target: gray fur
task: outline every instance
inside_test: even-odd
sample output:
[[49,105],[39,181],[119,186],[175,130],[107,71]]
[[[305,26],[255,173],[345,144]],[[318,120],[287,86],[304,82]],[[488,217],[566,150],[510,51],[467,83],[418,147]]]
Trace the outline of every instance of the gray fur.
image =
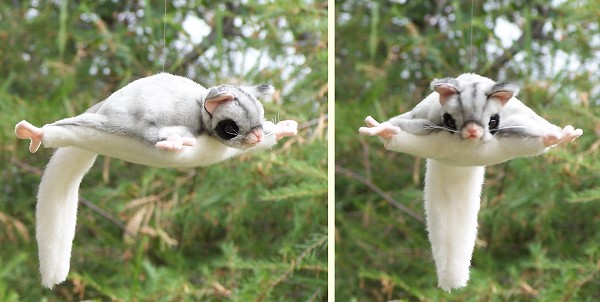
[[[165,73],[161,73],[134,81],[114,93],[105,100],[94,105],[83,114],[76,117],[57,121],[51,125],[66,126],[89,127],[110,133],[139,139],[152,145],[174,134],[193,138],[203,134],[211,135],[224,144],[228,146],[240,149],[245,149],[245,137],[255,128],[263,126],[264,118],[264,109],[258,99],[274,91],[271,85],[247,86],[221,85],[206,89],[190,79]],[[219,122],[226,119],[232,119],[239,127],[238,135],[232,139],[224,139],[215,134],[215,128]],[[227,93],[236,97],[233,101],[220,103],[211,114],[206,109],[204,105],[207,99],[211,99]]]
[[510,82],[498,82],[491,87],[486,95],[489,96],[494,93],[500,91],[511,91],[514,93],[513,96],[516,97],[519,91],[519,87],[515,84]]
[[[455,79],[451,78],[437,79],[431,82],[431,88],[435,90],[440,85],[447,85],[455,89],[458,93],[448,96],[444,101],[440,103],[440,95],[435,91],[408,112],[397,116],[389,120],[390,123],[399,127],[406,132],[417,135],[426,135],[434,132],[445,131],[455,132],[458,136],[467,123],[474,122],[485,130],[482,140],[486,141],[495,136],[510,136],[537,137],[545,135],[548,130],[556,127],[537,115],[515,97],[519,90],[518,86],[512,83],[502,82],[497,83],[487,78],[474,74],[463,74]],[[500,114],[500,125],[498,131],[492,134],[488,126],[490,117],[495,114]],[[512,93],[512,98],[503,106],[501,102],[491,96],[495,93],[502,91]],[[455,121],[457,126],[456,130],[449,129],[443,122],[444,113],[449,113]]]
[[445,78],[441,79],[435,79],[431,82],[430,87],[430,89],[434,90],[435,86],[443,84],[447,84],[453,87],[458,90],[460,89],[459,87],[459,83],[456,79],[452,78]]

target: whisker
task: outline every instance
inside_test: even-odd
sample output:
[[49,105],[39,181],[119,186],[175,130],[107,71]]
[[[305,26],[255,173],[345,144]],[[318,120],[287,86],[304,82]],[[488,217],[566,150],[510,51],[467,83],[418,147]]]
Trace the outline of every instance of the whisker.
[[240,135],[239,132],[235,131],[226,131],[226,133],[231,134],[237,136],[231,139],[232,140],[238,140],[243,138],[244,139],[248,139],[246,135]]
[[454,133],[461,133],[460,131],[452,129],[446,127],[440,126],[433,124],[427,124],[424,126],[426,130],[430,130],[437,129],[448,131]]
[[[236,135],[236,137],[232,138],[232,140],[236,140],[247,139],[245,140],[251,139],[250,135],[241,135],[237,132],[235,131],[231,131],[233,132],[227,132],[225,133]],[[267,134],[265,133],[264,132],[263,137],[266,137],[274,134],[274,131],[271,132]]]
[[498,130],[509,129],[522,129],[527,128],[526,126],[510,125],[508,126],[499,127]]
[[231,132],[227,131],[225,132],[228,134],[230,134],[238,136],[240,134],[238,132],[234,131]]

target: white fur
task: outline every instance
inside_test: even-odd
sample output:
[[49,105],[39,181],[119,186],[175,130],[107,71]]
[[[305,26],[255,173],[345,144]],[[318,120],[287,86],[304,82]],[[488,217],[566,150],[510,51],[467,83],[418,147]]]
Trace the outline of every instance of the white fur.
[[[518,90],[514,85],[502,83],[496,85],[494,81],[474,74],[465,74],[455,79],[434,80],[431,87],[440,89],[432,93],[408,112],[397,116],[384,123],[379,123],[371,117],[365,119],[367,126],[359,129],[359,133],[366,135],[379,135],[386,149],[420,157],[427,158],[424,195],[429,237],[437,270],[439,287],[447,291],[465,286],[469,278],[469,268],[477,233],[477,216],[484,177],[485,166],[501,163],[517,157],[532,156],[543,153],[553,146],[562,142],[569,142],[583,134],[582,130],[567,126],[562,129],[539,116],[515,97]],[[467,119],[477,118],[482,129],[493,115],[499,112],[501,116],[497,134],[493,135],[491,130],[480,135],[475,139],[466,139],[464,129],[469,129],[469,123],[478,125]],[[444,90],[448,88],[451,94],[462,93],[462,97],[450,105]],[[456,120],[452,120],[456,125],[446,125],[444,114],[451,111]],[[479,89],[472,88],[476,82]]]
[[207,166],[247,152],[251,152],[270,148],[276,144],[275,134],[271,134],[276,126],[267,121],[263,125],[266,134],[262,142],[251,148],[243,150],[226,146],[211,136],[203,135],[196,137],[196,144],[192,146],[187,146],[178,151],[169,151],[161,150],[152,145],[145,143],[140,140],[130,137],[108,133],[90,128],[57,126],[47,125],[43,127],[44,133],[42,144],[48,148],[56,148],[72,146],[87,150],[99,154],[128,161],[134,163],[156,167],[190,167]]
[[[42,127],[42,131],[24,120],[15,126],[15,134],[22,139],[32,139],[31,152],[36,152],[40,139],[45,148],[59,148],[51,159],[43,175],[38,194],[36,236],[38,244],[42,284],[49,288],[65,280],[68,274],[70,257],[76,222],[79,184],[99,154],[139,164],[157,167],[191,167],[208,166],[244,153],[268,149],[276,144],[278,138],[297,135],[297,121],[281,121],[277,125],[264,120],[264,109],[256,99],[274,92],[273,86],[265,85],[248,87],[223,85],[207,89],[187,78],[163,73],[134,81],[78,116],[64,119]],[[216,116],[238,119],[239,136],[230,140],[219,140],[217,133],[212,133],[220,120]],[[222,107],[211,104],[211,111],[202,106],[209,96],[218,98],[223,94],[232,99],[236,98],[230,91],[238,89],[243,90],[237,101]],[[262,124],[262,131],[253,129]]]
[[244,150],[229,147],[206,135],[198,136],[195,146],[185,146],[179,151],[160,150],[155,147],[130,137],[109,134],[89,128],[79,127],[44,126],[44,147],[59,148],[52,157],[43,175],[39,190],[36,212],[36,235],[38,246],[42,284],[49,288],[66,280],[70,266],[70,258],[76,223],[79,186],[83,177],[92,166],[98,153],[140,164],[157,167],[188,167],[207,166],[227,159],[243,153],[267,149],[276,144],[275,132],[278,131],[273,123],[266,121],[263,125],[266,134],[262,142],[251,148]]
[[468,167],[451,166],[435,160],[428,159],[426,165],[425,192],[425,209],[427,217],[427,227],[437,270],[438,280],[438,286],[448,292],[452,289],[466,286],[469,276],[469,269],[477,232],[477,216],[480,206],[480,196],[484,178],[484,167],[480,166]]
[[480,140],[476,141],[463,139],[457,135],[453,135],[448,132],[438,132],[425,135],[415,135],[402,131],[390,139],[381,139],[386,149],[394,151],[401,152],[420,157],[434,159],[451,165],[460,166],[486,166],[501,163],[517,157],[533,156],[543,153],[549,149],[545,146],[541,137],[528,137],[528,138],[512,136],[508,137],[498,137],[486,142]]
[[49,288],[65,280],[69,272],[71,251],[75,230],[78,201],[78,191],[81,180],[94,163],[97,154],[77,148],[69,147],[57,150],[47,165],[40,184],[36,209],[36,236],[38,247],[41,277],[43,285]]
[[480,204],[480,196],[484,178],[484,166],[497,164],[517,157],[538,155],[549,149],[545,146],[541,137],[497,137],[486,142],[481,140],[474,141],[462,139],[459,135],[453,135],[448,132],[439,132],[426,135],[415,135],[402,131],[390,139],[382,139],[386,149],[410,154],[416,156],[427,158],[424,194],[427,226],[438,278],[438,286],[447,291],[466,286],[469,276],[469,269],[477,232],[477,216]]

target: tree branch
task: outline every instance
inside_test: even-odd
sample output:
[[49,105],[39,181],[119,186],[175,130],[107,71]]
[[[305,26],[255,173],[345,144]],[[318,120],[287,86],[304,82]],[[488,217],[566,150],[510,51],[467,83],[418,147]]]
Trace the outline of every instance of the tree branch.
[[325,114],[325,115],[305,122],[299,125],[298,126],[298,130],[303,130],[312,126],[319,124],[319,123],[321,120],[328,121],[328,114]]
[[[79,198],[79,202],[90,209],[94,212],[108,220],[120,228],[123,232],[128,233],[123,223],[117,218],[107,211],[88,200],[80,196]],[[24,170],[39,176],[43,175],[43,170],[20,161],[12,157],[11,163],[20,168]],[[135,234],[128,234],[133,236]]]
[[356,173],[337,165],[336,164],[335,169],[336,173],[338,173],[358,181],[362,183],[368,187],[383,198],[390,204],[414,219],[424,224],[425,222],[424,218],[421,215],[397,201],[384,191],[376,185],[367,179]]

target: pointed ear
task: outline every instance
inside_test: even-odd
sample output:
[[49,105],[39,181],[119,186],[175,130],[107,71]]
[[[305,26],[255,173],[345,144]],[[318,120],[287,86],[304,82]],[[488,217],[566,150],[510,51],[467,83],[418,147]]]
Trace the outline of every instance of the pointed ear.
[[262,85],[250,86],[244,86],[243,88],[257,99],[260,99],[266,96],[268,96],[272,95],[275,91],[274,87],[272,85],[268,84],[260,84]]
[[489,99],[493,98],[498,100],[503,106],[513,97],[517,95],[519,91],[519,87],[515,84],[506,82],[495,83],[487,94],[488,98]]
[[433,90],[437,92],[440,96],[439,100],[441,104],[444,104],[448,98],[459,93],[458,81],[452,78],[446,78],[442,79],[436,79],[432,81],[430,85]]
[[204,107],[207,112],[212,115],[212,114],[217,107],[222,104],[229,101],[233,101],[235,99],[235,95],[224,86],[217,86],[210,89],[207,95],[204,103]]

